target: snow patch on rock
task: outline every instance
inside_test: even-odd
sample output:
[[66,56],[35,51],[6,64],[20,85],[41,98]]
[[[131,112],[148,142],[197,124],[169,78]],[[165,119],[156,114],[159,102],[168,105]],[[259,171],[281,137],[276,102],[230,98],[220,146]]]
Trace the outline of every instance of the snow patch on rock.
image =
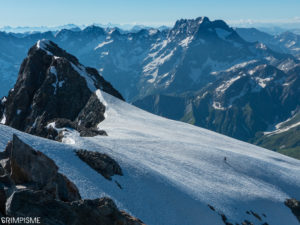
[[84,66],[80,65],[78,65],[78,66],[72,63],[71,64],[72,66],[75,71],[86,80],[88,88],[93,92],[94,92],[98,89],[95,86],[94,81],[90,74],[88,74]]

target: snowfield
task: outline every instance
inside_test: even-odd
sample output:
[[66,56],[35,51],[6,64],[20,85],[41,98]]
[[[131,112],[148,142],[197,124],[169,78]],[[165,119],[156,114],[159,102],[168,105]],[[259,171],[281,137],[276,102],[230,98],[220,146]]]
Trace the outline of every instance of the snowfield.
[[[22,133],[4,125],[0,125],[0,148],[3,150],[14,132],[27,143],[51,157],[60,168],[60,172],[64,174],[76,184],[83,198],[95,198],[106,195],[114,199],[119,207],[136,216],[149,225],[224,225],[220,214],[225,214],[229,222],[236,224],[247,220],[255,224],[262,224],[266,222],[270,225],[293,225],[299,224],[296,218],[284,204],[285,199],[290,198],[300,199],[300,161],[285,156],[262,148],[258,147],[197,127],[184,123],[170,120],[153,115],[117,99],[105,93],[97,93],[106,104],[106,118],[98,127],[108,132],[108,137],[100,136],[89,138],[81,138],[76,131],[70,131],[64,141],[71,144],[60,143]],[[118,162],[123,170],[124,176],[114,176],[112,182],[105,179],[77,157],[73,150],[80,148],[108,154]],[[252,214],[247,214],[246,211],[252,211],[261,217],[261,221]],[[208,204],[214,207],[215,211],[209,208]],[[121,185],[123,189],[119,188],[115,181]]]

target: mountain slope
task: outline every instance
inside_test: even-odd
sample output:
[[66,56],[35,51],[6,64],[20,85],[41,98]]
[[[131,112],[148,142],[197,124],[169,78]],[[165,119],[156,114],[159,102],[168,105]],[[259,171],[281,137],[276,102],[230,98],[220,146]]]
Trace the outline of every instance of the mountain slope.
[[299,139],[300,133],[300,114],[299,110],[295,111],[293,116],[282,122],[275,125],[275,129],[271,131],[266,132],[255,141],[254,143],[266,148],[272,149],[295,158],[300,159],[300,137]]
[[[0,148],[3,149],[13,133],[17,134],[26,142],[41,151],[54,160],[59,167],[61,172],[65,174],[76,184],[83,198],[93,198],[105,194],[113,198],[120,208],[126,209],[149,225],[159,225],[224,224],[220,215],[225,214],[228,222],[235,224],[247,220],[255,224],[261,224],[265,222],[271,225],[298,224],[297,219],[283,203],[288,198],[300,199],[300,180],[299,171],[300,165],[299,161],[207,130],[183,123],[166,119],[153,115],[128,104],[102,92],[103,98],[107,105],[107,118],[101,123],[101,127],[109,132],[109,137],[82,138],[76,131],[71,132],[64,141],[75,145],[68,145],[32,136],[2,125],[0,125]],[[113,181],[108,181],[85,164],[72,152],[76,148],[82,148],[108,154],[118,161],[123,171],[124,176],[113,178]],[[118,187],[114,181],[117,181],[122,188]],[[215,211],[207,205],[214,207]],[[255,215],[260,217],[261,221]]]
[[[222,20],[211,21],[206,17],[200,17],[193,20],[179,20],[175,23],[174,27],[167,31],[161,32],[157,30],[143,30],[135,34],[126,34],[127,36],[121,35],[116,31],[107,36],[105,40],[94,49],[93,57],[85,57],[94,67],[99,68],[103,71],[103,75],[116,86],[128,101],[133,101],[152,94],[168,94],[173,93],[180,94],[185,92],[196,91],[202,88],[210,82],[213,82],[219,78],[213,72],[227,69],[239,63],[246,62],[252,60],[264,61],[273,65],[277,65],[287,58],[291,57],[293,62],[293,57],[283,54],[274,52],[261,43],[249,43],[244,40],[231,28]],[[88,51],[89,44],[84,49]]]
[[[252,60],[247,62],[236,65],[228,69],[215,72],[218,79],[196,92],[173,95],[168,95],[160,94],[148,96],[133,103],[135,105],[150,112],[169,118],[186,122],[215,131],[242,140],[261,145],[272,150],[283,150],[286,148],[295,148],[299,146],[299,136],[292,132],[285,136],[279,135],[276,142],[272,141],[272,144],[264,145],[272,137],[268,135],[263,136],[265,132],[275,130],[275,125],[288,119],[294,115],[298,111],[300,95],[299,88],[300,68],[297,64],[290,68],[280,69],[261,61]],[[293,139],[293,144],[289,143],[288,139]],[[280,142],[280,146],[275,144]],[[257,141],[262,138],[265,140]]]

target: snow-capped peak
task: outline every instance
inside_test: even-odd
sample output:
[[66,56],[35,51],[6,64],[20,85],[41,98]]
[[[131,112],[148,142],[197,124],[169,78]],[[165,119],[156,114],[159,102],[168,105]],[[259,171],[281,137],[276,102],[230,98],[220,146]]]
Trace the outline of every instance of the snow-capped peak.
[[50,46],[50,41],[45,39],[41,39],[43,40],[38,40],[37,45],[36,43],[37,48],[40,48],[44,50],[46,49],[49,44]]
[[52,43],[48,40],[44,39],[40,40],[38,40],[36,44],[36,47],[39,49],[46,51],[48,55],[53,55],[48,49],[51,44]]

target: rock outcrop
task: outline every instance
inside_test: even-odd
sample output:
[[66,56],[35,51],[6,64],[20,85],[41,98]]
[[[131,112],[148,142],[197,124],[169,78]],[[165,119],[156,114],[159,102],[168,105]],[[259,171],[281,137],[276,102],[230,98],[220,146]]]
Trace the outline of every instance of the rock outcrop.
[[[6,98],[2,98],[0,101],[0,115],[3,115],[4,111],[4,104],[6,100]],[[0,117],[0,119],[1,119],[1,118]]]
[[293,214],[295,215],[299,222],[300,222],[300,202],[295,199],[288,199],[285,201],[285,205],[290,208]]
[[76,151],[76,155],[83,161],[88,164],[88,165],[99,173],[107,179],[110,180],[113,175],[123,175],[122,170],[118,163],[110,157],[108,155],[97,152],[87,151],[89,150],[82,150],[82,149]]
[[41,152],[35,150],[14,135],[12,142],[8,143],[5,151],[0,153],[0,215],[8,217],[25,217],[40,218],[40,224],[47,225],[86,225],[90,224],[97,225],[143,225],[143,222],[138,219],[131,216],[125,212],[119,210],[111,199],[105,197],[92,200],[81,199],[78,189],[68,178],[58,172],[58,167],[52,160]]
[[10,199],[10,204],[8,204],[7,211],[10,216],[17,217],[27,216],[30,217],[41,217],[41,224],[48,225],[55,225],[59,224],[66,225],[91,225],[89,224],[98,225],[143,225],[142,221],[132,217],[126,213],[120,212],[112,200],[108,198],[104,198],[92,200],[82,200],[71,202],[64,202],[55,200],[41,191],[21,190],[13,194]]
[[105,134],[105,132],[97,132],[97,125],[105,119],[104,115],[106,107],[104,102],[98,97],[97,92],[104,91],[118,98],[123,99],[119,92],[114,89],[95,69],[87,68],[80,64],[76,57],[69,54],[50,41],[41,40],[29,50],[27,58],[22,63],[17,81],[14,87],[9,93],[5,103],[3,100],[0,108],[1,118],[5,116],[4,124],[28,133],[49,138],[54,139],[59,135],[55,128],[48,129],[47,125],[54,120],[64,119],[77,123],[72,127],[88,136]]
[[41,152],[35,150],[23,142],[15,135],[13,137],[13,141],[8,144],[4,152],[1,152],[0,159],[0,163],[3,169],[2,176],[6,176],[7,182],[11,185],[18,187],[19,186],[33,190],[40,190],[44,191],[56,199],[63,201],[73,201],[81,199],[79,192],[76,186],[62,174],[58,172],[58,168],[52,159],[48,157]]
[[[106,136],[107,136],[107,133],[103,130],[99,130],[98,128],[94,127],[86,127],[80,124],[75,122],[68,119],[59,118],[55,118],[55,119],[49,121],[49,122],[46,128],[47,128],[47,136],[45,136],[49,139],[54,139],[57,141],[61,141],[64,137],[64,132],[69,130],[67,129],[72,129],[77,130],[80,134],[81,137],[92,137],[97,135]],[[94,114],[93,111],[92,114]]]

